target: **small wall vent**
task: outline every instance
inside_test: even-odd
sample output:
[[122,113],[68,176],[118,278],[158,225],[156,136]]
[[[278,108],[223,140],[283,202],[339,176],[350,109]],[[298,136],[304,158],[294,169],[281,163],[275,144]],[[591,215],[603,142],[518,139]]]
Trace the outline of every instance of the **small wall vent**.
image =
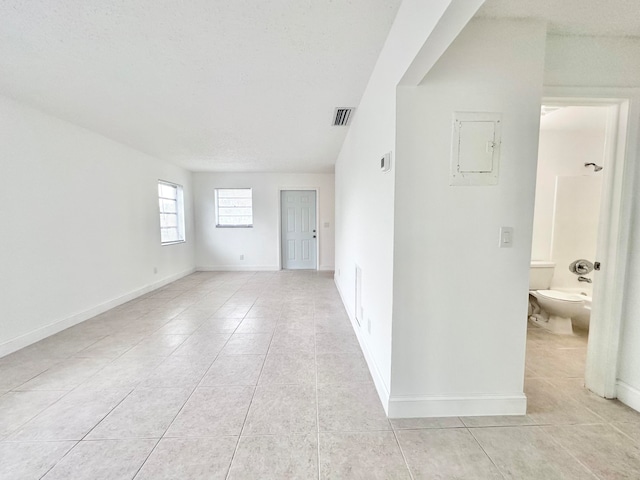
[[353,114],[354,108],[336,108],[334,114],[333,126],[344,126],[348,125]]
[[363,317],[362,294],[362,270],[357,264],[355,267],[356,270],[355,275],[355,292],[356,296],[355,301],[355,318],[358,325],[360,327],[362,323]]

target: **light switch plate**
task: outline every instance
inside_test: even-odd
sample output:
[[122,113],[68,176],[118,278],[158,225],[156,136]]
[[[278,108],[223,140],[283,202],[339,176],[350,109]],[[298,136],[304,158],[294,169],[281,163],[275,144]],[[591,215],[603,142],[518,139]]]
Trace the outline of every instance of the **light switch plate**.
[[513,245],[513,227],[500,227],[499,248],[511,248]]

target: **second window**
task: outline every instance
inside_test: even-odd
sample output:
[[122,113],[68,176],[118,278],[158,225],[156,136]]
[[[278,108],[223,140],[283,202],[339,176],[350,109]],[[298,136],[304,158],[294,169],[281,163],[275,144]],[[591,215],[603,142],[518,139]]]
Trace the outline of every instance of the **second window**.
[[231,189],[225,188],[215,190],[216,227],[243,227],[248,228],[253,227],[252,192],[252,188],[237,188]]

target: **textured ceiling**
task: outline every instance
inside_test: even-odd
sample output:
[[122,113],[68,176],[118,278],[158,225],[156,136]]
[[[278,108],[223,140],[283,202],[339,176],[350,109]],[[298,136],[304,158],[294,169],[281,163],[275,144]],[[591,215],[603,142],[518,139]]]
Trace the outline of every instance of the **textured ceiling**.
[[538,18],[548,21],[548,33],[564,35],[628,36],[640,36],[640,0],[487,0],[476,16],[487,17]]
[[[331,172],[347,128],[330,126],[334,107],[358,104],[401,0],[96,0],[3,0],[0,4],[0,93],[139,149],[196,171],[266,171]],[[488,0],[477,16],[535,18],[547,20],[552,34],[640,36],[639,0]]]
[[0,3],[0,93],[153,155],[197,171],[272,171],[331,172],[347,128],[330,126],[335,106],[357,106],[401,1],[398,0],[5,0]]

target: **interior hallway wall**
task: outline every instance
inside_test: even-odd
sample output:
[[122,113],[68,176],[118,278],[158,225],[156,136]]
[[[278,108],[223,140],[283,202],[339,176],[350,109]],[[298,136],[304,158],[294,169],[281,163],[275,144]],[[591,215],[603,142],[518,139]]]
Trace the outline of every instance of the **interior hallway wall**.
[[[434,30],[443,14],[451,4],[470,3],[450,0],[404,0],[402,3],[354,117],[336,163],[336,259],[335,280],[365,355],[383,405],[387,410],[391,384],[391,347],[393,291],[393,251],[396,121],[396,88]],[[363,328],[355,323],[356,265],[362,269],[362,302]],[[380,157],[391,151],[392,167],[389,173],[380,172]]]
[[[398,146],[396,163],[392,385],[390,414],[394,416],[427,416],[525,414],[526,402],[523,390],[529,267],[546,30],[543,24],[535,22],[473,19],[418,87],[398,89]],[[502,116],[502,139],[499,184],[494,186],[449,186],[449,178],[453,113],[460,112],[500,112]],[[514,227],[513,248],[499,249],[499,230],[503,226]]]
[[[49,116],[0,96],[0,130],[3,138],[0,147],[2,234],[0,238],[0,355],[16,350],[192,271],[194,267],[194,244],[191,187],[191,173],[76,126]],[[174,182],[184,186],[186,217],[186,243],[161,247],[157,183],[159,179]]]
[[[318,248],[320,270],[333,270],[335,246],[334,231],[334,198],[335,178],[334,174],[233,173],[194,173],[194,195],[196,223],[196,264],[199,269],[208,270],[279,270],[280,189],[296,190],[301,189],[318,189],[317,201],[319,214],[317,218],[319,249]],[[253,228],[216,228],[215,213],[215,188],[252,188],[253,202]]]

